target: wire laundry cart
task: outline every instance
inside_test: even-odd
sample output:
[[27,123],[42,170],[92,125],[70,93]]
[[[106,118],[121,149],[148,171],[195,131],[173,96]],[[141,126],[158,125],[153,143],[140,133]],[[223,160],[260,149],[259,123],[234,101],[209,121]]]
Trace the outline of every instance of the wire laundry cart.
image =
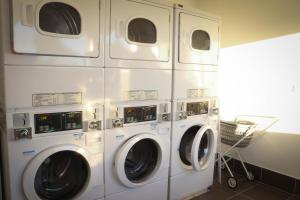
[[[237,187],[237,181],[232,172],[228,164],[231,159],[233,154],[237,155],[237,159],[240,161],[248,179],[253,182],[254,176],[252,172],[248,171],[245,165],[239,150],[242,148],[246,148],[254,138],[259,136],[265,133],[267,129],[268,129],[279,120],[277,118],[268,116],[260,116],[244,115],[240,115],[233,121],[221,121],[220,123],[221,143],[231,146],[223,153],[219,153],[221,159],[219,161],[220,167],[223,169],[227,168],[227,169],[230,174],[230,176],[227,181],[228,186],[233,189]],[[257,122],[256,118],[263,118],[268,120],[267,125],[265,124],[263,128]],[[226,161],[225,156],[229,157]]]

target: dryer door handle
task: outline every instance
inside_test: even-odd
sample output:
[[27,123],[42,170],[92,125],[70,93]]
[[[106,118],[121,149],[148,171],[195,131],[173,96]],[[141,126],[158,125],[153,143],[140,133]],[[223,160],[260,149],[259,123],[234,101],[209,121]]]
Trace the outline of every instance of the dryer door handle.
[[183,36],[184,38],[180,41],[184,41],[184,46],[185,44],[188,48],[192,48],[192,39],[191,34],[192,36],[192,31],[188,31],[184,33]]
[[125,27],[125,22],[123,21],[116,21],[116,36],[120,38],[124,37],[125,33],[123,32],[126,32]]
[[22,25],[32,27],[34,22],[34,8],[32,2],[24,2],[22,3],[21,16],[21,21]]

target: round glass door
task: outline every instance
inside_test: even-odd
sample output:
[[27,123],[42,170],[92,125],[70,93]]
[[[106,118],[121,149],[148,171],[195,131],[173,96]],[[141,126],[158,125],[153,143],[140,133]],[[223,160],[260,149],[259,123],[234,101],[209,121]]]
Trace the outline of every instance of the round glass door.
[[38,169],[34,179],[34,186],[36,194],[42,199],[53,200],[72,199],[81,192],[83,188],[87,183],[89,175],[89,166],[85,158],[81,155],[76,152],[72,151],[60,151],[53,154],[44,160]]
[[153,135],[147,134],[141,134],[130,139],[121,147],[117,154],[115,158],[115,165],[117,174],[120,181],[126,186],[130,188],[135,188],[147,184],[155,175],[161,167],[162,155],[161,145],[159,141]]
[[[179,155],[182,162],[186,165],[190,167],[194,166],[194,161],[199,162],[195,164],[201,167],[199,168],[201,169],[205,168],[211,156],[213,147],[213,138],[214,140],[213,131],[210,129],[205,129],[203,133],[202,126],[196,125],[197,126],[193,126],[186,130],[181,140],[179,150]],[[197,145],[196,147],[195,149],[195,145]]]
[[156,167],[158,160],[158,151],[157,146],[154,141],[153,141],[149,139],[143,139],[138,142],[132,146],[128,153],[126,157],[125,164],[125,173],[128,179],[129,180],[135,183],[143,182],[148,177],[153,173]]

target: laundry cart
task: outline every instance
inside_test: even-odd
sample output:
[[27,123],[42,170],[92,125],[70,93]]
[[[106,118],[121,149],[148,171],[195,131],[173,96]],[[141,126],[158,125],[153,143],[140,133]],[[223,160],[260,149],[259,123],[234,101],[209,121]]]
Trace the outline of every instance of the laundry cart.
[[[230,146],[224,153],[220,152],[219,166],[223,169],[227,169],[230,174],[230,176],[227,181],[228,186],[233,189],[237,187],[237,181],[232,172],[228,164],[228,163],[236,154],[236,158],[240,161],[248,179],[253,182],[254,178],[253,173],[247,170],[240,152],[240,149],[245,148],[249,145],[251,141],[266,133],[266,130],[275,124],[278,120],[277,118],[269,116],[258,116],[246,115],[242,115],[237,117],[234,121],[221,121],[220,123],[221,143]],[[221,173],[219,173],[219,178],[221,181]],[[225,157],[229,157],[226,160]]]

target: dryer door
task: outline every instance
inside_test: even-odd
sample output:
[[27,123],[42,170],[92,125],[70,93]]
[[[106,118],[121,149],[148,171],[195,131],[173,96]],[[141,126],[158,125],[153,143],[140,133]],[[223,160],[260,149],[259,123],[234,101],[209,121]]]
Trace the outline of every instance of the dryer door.
[[218,22],[206,18],[193,15],[181,12],[179,15],[179,39],[178,37],[179,45],[179,62],[185,64],[194,64],[217,65],[218,63],[219,39],[219,27]]
[[90,0],[88,4],[83,1],[67,0],[59,0],[55,1],[49,0],[32,1],[28,0],[13,0],[13,45],[14,51],[18,53],[50,55],[70,56],[91,57],[99,57],[99,32],[100,20],[99,9],[99,0]]
[[206,169],[208,165],[211,158],[213,157],[214,143],[215,137],[214,139],[214,134],[211,128],[207,126],[203,126],[197,125],[189,128],[184,134],[181,140],[180,145],[179,151],[181,160],[185,165],[191,167],[195,170],[198,171]]
[[162,145],[153,135],[149,134],[141,134],[130,139],[120,148],[115,158],[115,164],[117,175],[122,184],[130,188],[135,188],[147,184],[157,173],[161,169],[162,153]]
[[135,60],[158,61],[169,61],[170,39],[171,23],[170,19],[171,15],[170,10],[156,5],[126,0],[111,0],[110,38],[110,57],[116,59]]
[[87,153],[84,149],[74,146],[59,146],[59,147],[46,150],[38,154],[29,164],[25,170],[23,178],[23,187],[25,194],[28,199],[49,199],[54,200],[67,199],[71,199],[82,196],[86,193],[89,182],[93,182],[93,177],[97,177],[91,169]]

